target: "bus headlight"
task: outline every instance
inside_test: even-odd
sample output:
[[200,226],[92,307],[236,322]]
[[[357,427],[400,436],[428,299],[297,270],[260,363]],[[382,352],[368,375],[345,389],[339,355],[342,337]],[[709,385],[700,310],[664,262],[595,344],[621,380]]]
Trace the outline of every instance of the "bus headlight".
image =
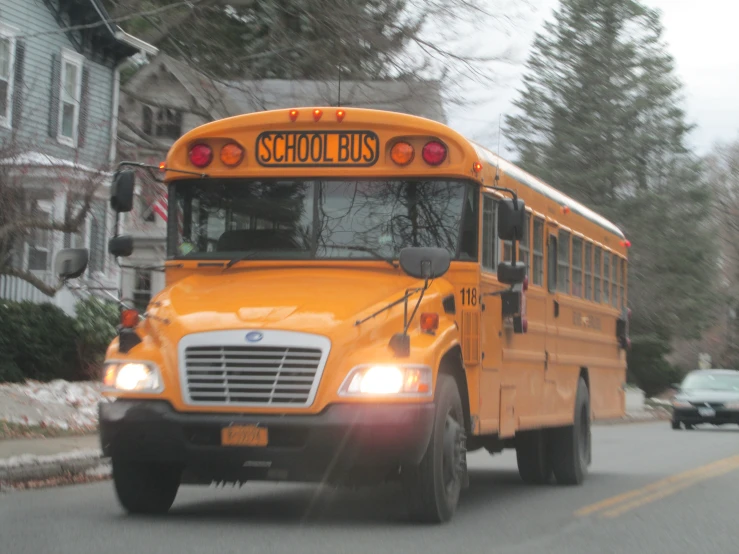
[[155,364],[148,362],[133,362],[123,363],[118,362],[106,364],[104,371],[104,386],[123,391],[160,392],[162,389],[162,383],[160,373],[158,368]]
[[429,366],[367,365],[354,368],[346,378],[339,391],[340,396],[397,396],[430,397],[432,393],[432,372]]

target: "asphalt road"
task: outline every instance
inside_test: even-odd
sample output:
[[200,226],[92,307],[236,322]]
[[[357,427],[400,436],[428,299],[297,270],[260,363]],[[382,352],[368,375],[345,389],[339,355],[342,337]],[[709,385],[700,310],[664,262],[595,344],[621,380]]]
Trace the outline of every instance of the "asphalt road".
[[87,553],[279,553],[413,553],[598,554],[608,553],[693,554],[736,554],[739,550],[739,427],[707,428],[694,431],[671,431],[668,422],[595,427],[594,460],[588,480],[581,487],[526,486],[518,478],[513,451],[493,457],[481,451],[470,456],[471,488],[465,492],[454,520],[444,526],[419,526],[407,523],[398,490],[388,487],[350,492],[303,485],[256,483],[235,490],[183,486],[169,515],[158,518],[124,516],[116,501],[110,482],[50,489],[0,494],[0,551],[4,554]]

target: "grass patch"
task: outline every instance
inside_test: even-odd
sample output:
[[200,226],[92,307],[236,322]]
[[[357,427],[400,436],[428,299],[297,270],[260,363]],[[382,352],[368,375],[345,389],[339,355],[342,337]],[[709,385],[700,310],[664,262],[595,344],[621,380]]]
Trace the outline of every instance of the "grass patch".
[[95,433],[98,429],[82,429],[76,428],[64,429],[56,427],[51,427],[34,425],[30,426],[4,421],[0,421],[0,440],[17,439],[54,438],[86,435]]

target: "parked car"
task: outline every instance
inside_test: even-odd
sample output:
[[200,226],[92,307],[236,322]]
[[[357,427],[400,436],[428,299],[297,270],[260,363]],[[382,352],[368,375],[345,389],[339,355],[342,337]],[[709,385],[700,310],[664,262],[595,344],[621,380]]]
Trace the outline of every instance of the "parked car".
[[681,428],[681,424],[687,429],[693,429],[696,424],[707,423],[715,425],[721,425],[730,423],[739,424],[739,371],[723,369],[694,370],[686,375],[681,384],[676,387],[678,391],[672,402],[673,407],[672,428],[676,430]]

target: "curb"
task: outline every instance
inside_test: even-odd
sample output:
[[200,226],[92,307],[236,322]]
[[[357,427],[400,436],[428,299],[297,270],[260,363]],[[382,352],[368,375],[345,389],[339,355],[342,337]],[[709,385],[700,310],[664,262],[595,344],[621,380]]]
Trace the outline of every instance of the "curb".
[[107,459],[102,457],[102,453],[98,451],[77,451],[49,456],[19,456],[0,461],[0,485],[6,485],[10,486],[29,481],[38,481],[57,478],[66,478],[78,476],[99,468],[107,463]]

